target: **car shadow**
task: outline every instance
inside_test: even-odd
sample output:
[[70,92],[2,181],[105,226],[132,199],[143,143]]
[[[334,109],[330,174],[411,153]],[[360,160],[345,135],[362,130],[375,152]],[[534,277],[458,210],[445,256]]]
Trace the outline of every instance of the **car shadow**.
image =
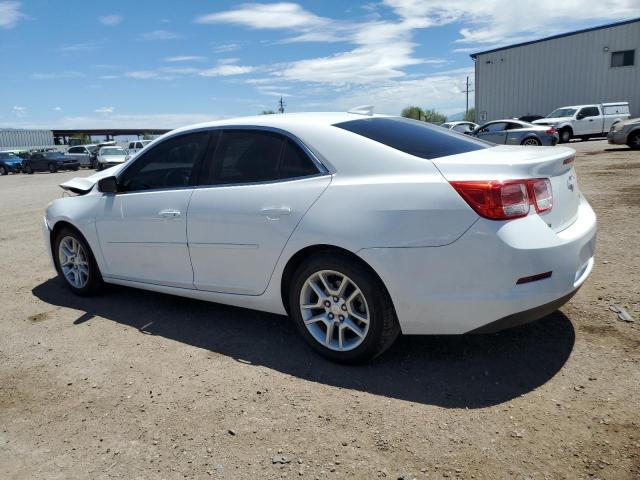
[[84,312],[73,322],[80,325],[96,316],[138,329],[143,334],[160,336],[231,357],[239,361],[263,366],[309,381],[419,403],[452,408],[479,408],[499,404],[531,391],[551,379],[564,365],[573,349],[575,332],[569,319],[559,311],[537,322],[510,330],[488,335],[440,336],[402,336],[388,352],[368,364],[357,366],[340,366],[325,360],[306,345],[293,324],[286,317],[217,304],[111,285],[104,294],[90,298],[78,297],[67,290],[60,280],[53,278],[33,288],[32,293],[43,302]]

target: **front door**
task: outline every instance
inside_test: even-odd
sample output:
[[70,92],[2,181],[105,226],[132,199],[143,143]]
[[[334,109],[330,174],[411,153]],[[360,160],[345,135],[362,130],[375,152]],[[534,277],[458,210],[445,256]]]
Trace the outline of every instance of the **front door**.
[[258,130],[224,130],[219,140],[210,177],[211,186],[196,188],[191,199],[187,221],[189,245],[194,274],[195,287],[202,290],[241,294],[258,295],[265,291],[276,263],[288,239],[302,217],[331,181],[331,176],[315,163],[301,145],[277,133]]
[[479,130],[477,136],[482,139],[496,144],[505,144],[506,140],[506,134],[507,124],[504,122],[493,122],[482,126]]
[[176,136],[165,140],[138,158],[122,172],[118,179],[118,194],[104,194],[96,220],[97,231],[106,266],[105,276],[141,282],[189,288],[193,288],[193,276],[186,237],[187,210],[192,193],[195,175],[206,152],[209,139],[209,132],[196,132]]
[[574,123],[574,135],[577,136],[586,135],[601,134],[603,125],[600,116],[600,109],[596,106],[592,106],[590,107],[584,107],[577,113],[575,122]]

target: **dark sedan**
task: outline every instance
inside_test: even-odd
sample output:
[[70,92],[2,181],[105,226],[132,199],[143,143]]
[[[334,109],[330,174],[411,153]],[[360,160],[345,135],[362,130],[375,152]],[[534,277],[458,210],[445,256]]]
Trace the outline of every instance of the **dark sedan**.
[[19,173],[22,168],[22,159],[16,155],[10,152],[0,152],[0,175],[6,175],[9,173]]
[[71,158],[59,152],[39,152],[33,154],[27,159],[23,160],[23,172],[29,174],[30,174],[36,171],[47,171],[54,173],[60,170],[78,170],[80,165],[77,159]]

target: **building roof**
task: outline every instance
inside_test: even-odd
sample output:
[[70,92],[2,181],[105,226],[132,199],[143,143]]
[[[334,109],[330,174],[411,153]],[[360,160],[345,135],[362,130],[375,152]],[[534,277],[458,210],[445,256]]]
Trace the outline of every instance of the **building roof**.
[[603,25],[579,30],[551,36],[536,40],[516,44],[497,48],[485,51],[474,53],[469,56],[475,60],[477,56],[500,51],[519,47],[539,43],[550,40],[571,36],[592,31],[615,27],[636,22],[640,22],[640,17],[632,19]]

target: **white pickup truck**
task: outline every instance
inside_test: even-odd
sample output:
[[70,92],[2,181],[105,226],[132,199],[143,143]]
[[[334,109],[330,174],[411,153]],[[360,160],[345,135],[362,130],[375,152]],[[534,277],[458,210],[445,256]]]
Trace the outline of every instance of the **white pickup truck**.
[[555,110],[545,118],[535,120],[533,124],[553,126],[559,133],[561,143],[567,143],[573,138],[580,138],[585,140],[591,137],[606,136],[613,124],[630,118],[629,102],[616,102],[611,103],[571,106],[559,108]]

